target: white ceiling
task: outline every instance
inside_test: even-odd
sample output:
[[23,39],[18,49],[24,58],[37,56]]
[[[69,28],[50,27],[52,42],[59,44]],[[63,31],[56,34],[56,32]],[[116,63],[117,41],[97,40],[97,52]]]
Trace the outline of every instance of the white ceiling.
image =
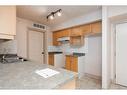
[[[17,6],[17,17],[19,17],[27,19],[41,23],[51,26],[57,24],[64,22],[68,20],[73,19],[77,17],[88,13],[99,9],[102,7],[99,6]],[[54,20],[50,21],[47,21],[46,16],[52,12],[53,11],[59,10],[57,9],[62,9],[62,16],[60,17],[56,16]]]

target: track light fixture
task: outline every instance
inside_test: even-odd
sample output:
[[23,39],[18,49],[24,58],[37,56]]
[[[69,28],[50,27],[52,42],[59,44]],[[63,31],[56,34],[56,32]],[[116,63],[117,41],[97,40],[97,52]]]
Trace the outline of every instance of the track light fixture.
[[63,10],[60,9],[54,12],[52,12],[47,16],[47,20],[50,20],[48,19],[53,20],[56,14],[58,15],[56,16],[61,16],[62,15],[61,11]]

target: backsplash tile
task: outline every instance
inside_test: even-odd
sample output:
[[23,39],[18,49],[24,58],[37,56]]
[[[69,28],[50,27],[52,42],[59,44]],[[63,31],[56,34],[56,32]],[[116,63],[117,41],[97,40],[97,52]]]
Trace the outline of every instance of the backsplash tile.
[[58,46],[48,46],[48,52],[52,52],[56,51],[60,52],[59,51],[61,52],[62,51],[60,47]]
[[0,40],[0,54],[17,54],[17,41],[15,40]]
[[83,40],[85,40],[85,45],[83,46],[70,46],[70,44],[69,43],[65,43],[60,46],[50,46],[48,47],[48,51],[60,51],[70,53],[76,52],[81,53],[88,53],[88,38],[87,37]]

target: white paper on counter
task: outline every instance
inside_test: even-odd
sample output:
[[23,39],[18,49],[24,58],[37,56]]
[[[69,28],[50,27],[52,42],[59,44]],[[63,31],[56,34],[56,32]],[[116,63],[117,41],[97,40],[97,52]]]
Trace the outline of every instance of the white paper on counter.
[[47,69],[37,70],[34,72],[41,76],[45,78],[48,78],[55,75],[60,73],[60,72],[53,70],[49,68],[45,68]]

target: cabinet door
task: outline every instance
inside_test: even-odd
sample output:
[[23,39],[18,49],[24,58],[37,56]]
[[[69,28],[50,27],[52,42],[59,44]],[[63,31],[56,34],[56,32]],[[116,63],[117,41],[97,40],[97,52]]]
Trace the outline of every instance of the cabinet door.
[[48,60],[48,64],[51,65],[55,66],[54,65],[54,54],[49,54]]
[[94,33],[101,33],[102,31],[102,24],[99,20],[99,22],[92,23],[91,26],[91,32]]
[[53,45],[57,45],[57,38],[56,33],[53,33]]
[[89,24],[81,26],[83,33],[83,35],[87,35],[91,33],[91,26],[92,25]]
[[66,37],[70,36],[71,29],[66,29],[62,31],[62,37]]
[[78,72],[78,57],[72,57],[71,60],[72,60],[71,63],[71,71]]
[[71,36],[70,35],[70,33],[71,29],[65,29],[63,30],[57,31],[58,33],[58,38],[65,37]]
[[66,62],[65,67],[67,70],[71,70],[71,56],[66,56]]
[[84,45],[84,36],[71,36],[70,39],[71,37],[70,42],[70,44],[73,46],[80,46]]
[[58,32],[53,32],[53,45],[58,46],[59,44],[58,40],[57,42],[58,36],[59,38]]
[[82,27],[78,26],[73,28],[72,29],[70,35],[73,36],[77,36],[82,35],[83,32]]
[[0,32],[1,34],[14,35],[16,34],[16,7],[14,6],[0,6]]
[[63,37],[61,36],[63,35],[62,31],[58,31],[56,32],[57,34],[57,38]]

